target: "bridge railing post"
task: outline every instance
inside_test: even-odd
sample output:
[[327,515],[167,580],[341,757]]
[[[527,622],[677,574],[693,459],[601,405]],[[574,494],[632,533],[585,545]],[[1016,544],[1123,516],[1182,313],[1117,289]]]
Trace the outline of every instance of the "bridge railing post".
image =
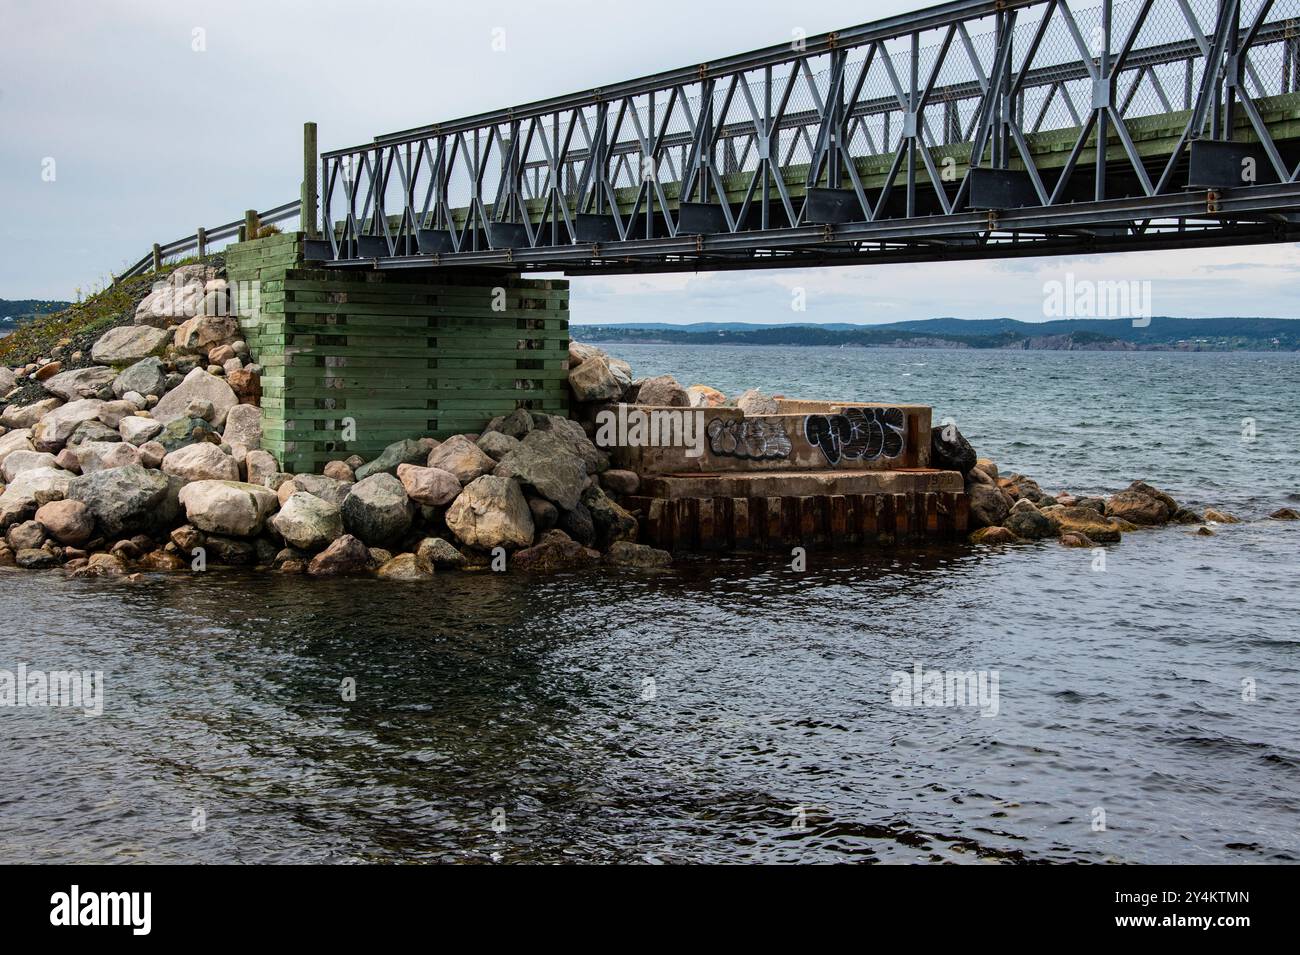
[[206,258],[207,242],[206,230],[200,226],[196,230],[197,257],[201,259]]
[[318,234],[317,207],[318,201],[317,160],[318,143],[317,126],[316,122],[305,122],[304,127],[303,178],[300,218],[300,227],[308,238],[315,238]]
[[259,228],[259,219],[257,211],[253,209],[250,209],[245,211],[245,220],[243,228],[243,240],[246,241],[256,238]]
[[162,266],[162,258],[161,247],[159,243],[152,244],[152,265],[155,272],[161,271]]

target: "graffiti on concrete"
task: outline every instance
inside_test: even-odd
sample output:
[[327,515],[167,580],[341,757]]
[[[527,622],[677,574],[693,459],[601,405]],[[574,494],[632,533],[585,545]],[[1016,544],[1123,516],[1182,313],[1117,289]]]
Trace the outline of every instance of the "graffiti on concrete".
[[785,459],[790,456],[792,449],[791,443],[780,421],[776,419],[727,419],[715,418],[708,424],[707,433],[711,451],[716,455],[756,461]]
[[810,444],[820,449],[828,462],[834,467],[844,461],[855,462],[898,458],[906,448],[906,415],[900,408],[846,408],[839,415],[808,415],[804,423],[804,435]]

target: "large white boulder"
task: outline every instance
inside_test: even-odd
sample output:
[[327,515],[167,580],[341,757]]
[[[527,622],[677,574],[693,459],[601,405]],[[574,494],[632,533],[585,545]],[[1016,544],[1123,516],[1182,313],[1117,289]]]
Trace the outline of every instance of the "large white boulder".
[[152,410],[154,418],[165,425],[185,417],[192,401],[206,401],[212,404],[214,414],[211,420],[214,425],[221,426],[230,410],[238,404],[238,399],[227,383],[221,378],[209,374],[201,368],[194,368],[184,379],[182,383],[167,393]]
[[321,550],[343,535],[344,529],[341,508],[337,505],[305,492],[297,491],[290,496],[270,522],[272,528],[281,535],[289,546],[311,553]]
[[61,449],[75,430],[84,422],[96,420],[106,403],[98,399],[82,399],[62,405],[49,412],[38,422],[33,430],[32,441],[37,450],[56,452]]
[[75,448],[77,462],[82,474],[88,474],[97,471],[126,466],[139,463],[140,457],[136,447],[124,442],[88,441],[82,443]]
[[277,494],[269,488],[235,481],[205,480],[185,485],[180,491],[179,498],[189,523],[203,531],[226,536],[251,537],[261,532],[265,520],[278,508]]
[[222,451],[219,446],[205,442],[188,445],[169,453],[162,460],[162,472],[176,476],[187,482],[210,480],[239,482],[240,472],[234,457]]
[[121,366],[136,363],[147,357],[162,353],[171,337],[169,330],[140,325],[129,325],[112,328],[97,340],[91,350],[91,358],[99,364]]
[[92,366],[62,372],[51,377],[41,383],[46,391],[66,401],[71,401],[83,398],[104,397],[110,393],[110,387],[117,375],[113,369],[105,366]]
[[511,549],[528,547],[532,542],[535,528],[527,502],[518,484],[511,479],[489,475],[484,475],[471,482],[453,502],[446,515],[446,523],[460,541],[472,547],[488,550],[499,546]]
[[237,445],[251,451],[260,449],[263,435],[261,420],[261,409],[255,405],[239,404],[229,409],[226,419],[223,434],[224,442],[233,447]]

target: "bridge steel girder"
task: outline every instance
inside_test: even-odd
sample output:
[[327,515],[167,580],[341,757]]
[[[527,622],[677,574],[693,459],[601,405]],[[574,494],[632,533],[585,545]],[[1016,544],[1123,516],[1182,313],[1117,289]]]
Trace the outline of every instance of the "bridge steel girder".
[[[321,240],[309,254],[331,267],[472,268],[579,273],[729,269],[1014,256],[1294,241],[1300,228],[1300,0],[958,0],[913,13],[592,90],[377,137],[372,143],[321,153]],[[1185,175],[1193,143],[1229,140],[1260,155],[1241,180],[1193,191]]]

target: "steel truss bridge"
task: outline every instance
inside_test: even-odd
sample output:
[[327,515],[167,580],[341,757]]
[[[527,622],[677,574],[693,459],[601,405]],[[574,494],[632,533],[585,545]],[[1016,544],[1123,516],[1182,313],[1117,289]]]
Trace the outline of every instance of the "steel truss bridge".
[[601,88],[378,137],[372,143],[323,153],[310,162],[303,202],[310,256],[336,267],[419,268],[446,267],[582,273],[769,268],[1175,248],[1300,240],[1300,0],[959,0],[910,14]]

